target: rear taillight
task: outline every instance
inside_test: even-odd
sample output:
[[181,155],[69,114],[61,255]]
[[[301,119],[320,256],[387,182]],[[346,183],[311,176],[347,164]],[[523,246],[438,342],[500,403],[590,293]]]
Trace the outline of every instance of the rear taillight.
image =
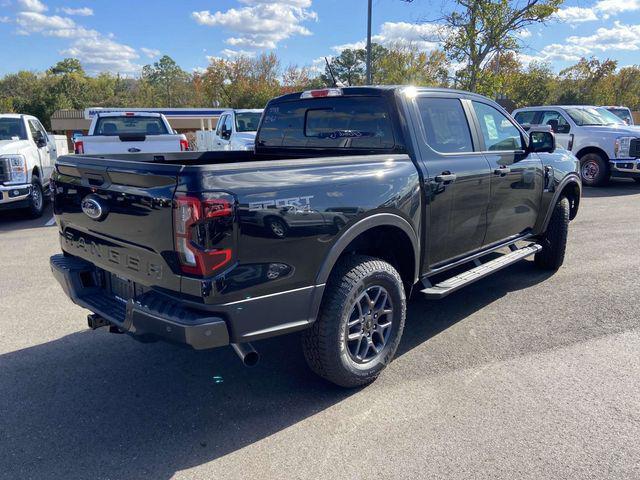
[[84,145],[83,141],[76,141],[74,145],[74,150],[76,154],[84,154]]
[[187,140],[183,139],[181,139],[180,142],[180,147],[181,151],[188,151],[189,149],[189,144]]
[[230,263],[233,258],[233,242],[234,198],[230,195],[222,193],[204,193],[197,196],[193,195],[176,196],[174,214],[175,247],[178,255],[181,269],[184,273],[205,277],[211,276]]

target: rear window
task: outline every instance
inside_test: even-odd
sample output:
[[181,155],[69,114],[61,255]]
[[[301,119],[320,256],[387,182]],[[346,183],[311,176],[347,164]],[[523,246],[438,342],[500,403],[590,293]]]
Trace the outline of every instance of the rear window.
[[265,113],[258,140],[260,146],[271,147],[321,148],[384,149],[392,149],[395,144],[391,119],[386,101],[379,97],[341,97],[303,100],[292,102],[285,102],[271,105]]
[[161,118],[157,117],[131,116],[129,117],[124,116],[120,117],[102,117],[98,118],[95,130],[94,135],[110,136],[129,135],[159,135],[168,133],[167,129]]

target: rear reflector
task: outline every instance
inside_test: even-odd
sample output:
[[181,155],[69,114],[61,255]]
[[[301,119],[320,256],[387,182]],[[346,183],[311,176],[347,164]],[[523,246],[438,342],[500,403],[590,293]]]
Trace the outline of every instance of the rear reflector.
[[342,89],[338,88],[326,88],[328,89],[323,89],[304,91],[301,95],[301,99],[315,98],[334,97],[342,96],[343,94]]
[[181,139],[180,142],[180,147],[181,151],[188,151],[189,149],[189,144],[187,140],[183,139]]
[[74,145],[74,152],[77,154],[84,154],[84,146],[83,141],[76,141]]

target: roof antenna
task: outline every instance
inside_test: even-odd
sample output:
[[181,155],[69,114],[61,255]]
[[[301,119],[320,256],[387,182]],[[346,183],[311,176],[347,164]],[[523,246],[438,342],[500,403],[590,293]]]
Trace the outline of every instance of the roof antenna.
[[331,76],[333,84],[332,87],[334,87],[334,88],[338,86],[337,83],[336,79],[331,66],[329,62],[327,57],[326,56],[324,57],[327,67],[327,68]]

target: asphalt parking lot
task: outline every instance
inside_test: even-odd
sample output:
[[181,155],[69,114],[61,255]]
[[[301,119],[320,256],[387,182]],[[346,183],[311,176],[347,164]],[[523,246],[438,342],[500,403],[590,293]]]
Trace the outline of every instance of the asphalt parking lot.
[[108,479],[345,478],[640,479],[640,185],[620,180],[605,189],[586,189],[578,219],[572,223],[565,267],[553,275],[537,270],[531,261],[522,262],[434,304],[416,297],[410,304],[405,335],[396,360],[374,385],[359,391],[343,391],[318,379],[307,370],[296,335],[257,343],[263,361],[254,369],[244,369],[230,348],[198,353],[161,343],[142,345],[125,336],[86,329],[86,311],[70,303],[49,272],[48,257],[58,251],[56,226],[49,226],[50,212],[36,222],[5,214],[0,217],[0,479]]

